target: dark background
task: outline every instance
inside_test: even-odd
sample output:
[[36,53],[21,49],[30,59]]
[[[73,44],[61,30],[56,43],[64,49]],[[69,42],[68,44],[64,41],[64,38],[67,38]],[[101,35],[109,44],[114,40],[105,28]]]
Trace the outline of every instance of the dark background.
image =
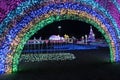
[[[47,39],[51,36],[49,35],[58,35],[59,33],[58,25],[59,26],[61,26],[60,35],[60,36],[64,36],[64,34],[66,34],[70,36],[70,37],[73,36],[77,38],[78,39],[80,39],[82,36],[87,35],[89,34],[90,30],[90,26],[91,26],[93,25],[88,24],[84,22],[72,20],[61,20],[63,21],[58,21],[48,25],[43,28],[34,34],[31,38],[32,40],[35,36],[38,40],[41,35],[42,39]],[[97,38],[101,38],[102,36],[100,32],[93,26],[92,29],[93,29],[94,34],[95,32],[95,37]]]

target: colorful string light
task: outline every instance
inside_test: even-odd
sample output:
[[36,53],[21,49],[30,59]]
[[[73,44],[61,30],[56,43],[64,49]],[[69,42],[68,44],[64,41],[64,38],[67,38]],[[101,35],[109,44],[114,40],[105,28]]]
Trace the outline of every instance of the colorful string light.
[[[18,56],[18,55],[17,54],[17,56]],[[17,62],[17,64],[18,64],[18,63]],[[15,66],[16,66],[16,65],[15,64]]]
[[[27,14],[26,15],[24,11],[30,7],[36,4],[44,3],[44,0],[36,0],[32,1],[30,0],[26,0],[26,1],[21,3],[15,10],[10,12],[0,25],[0,34],[2,34],[2,37],[0,41],[2,46],[0,48],[0,74],[6,73],[10,73],[13,71],[17,71],[17,67],[19,62],[19,58],[22,50],[26,42],[35,32],[39,30],[46,25],[56,21],[67,19],[79,20],[84,21],[87,23],[93,24],[104,36],[106,39],[109,45],[111,54],[111,61],[119,61],[119,51],[118,52],[120,44],[118,43],[118,39],[119,39],[118,35],[120,35],[117,23],[117,21],[115,21],[115,15],[112,15],[108,12],[102,7],[97,3],[93,0],[94,1],[88,0],[74,0],[74,2],[54,2],[54,3],[47,1],[48,5],[44,5],[44,7],[40,8],[37,10],[29,11],[31,12]],[[16,21],[18,23],[16,24],[13,23],[12,26],[10,25],[9,24],[11,20],[15,21],[17,19],[14,18],[18,16],[16,15],[19,15],[24,16],[18,21]],[[98,9],[98,11],[102,11],[102,12],[104,15],[99,14],[96,9]],[[79,2],[82,4],[77,3],[73,3],[75,2]],[[105,18],[106,16],[108,19],[107,21]],[[109,19],[111,22],[110,24],[108,21]],[[91,5],[91,7],[88,7],[88,5]],[[110,25],[111,24],[113,25]]]
[[[119,18],[120,15],[119,15],[119,10],[118,9],[120,9],[118,8],[117,10],[117,4],[118,4],[117,1],[114,0],[114,1],[111,1],[111,0],[106,0],[104,3],[103,1],[100,1],[99,4],[103,5],[103,6],[112,16],[115,19],[115,22],[117,22],[118,27],[120,27]],[[114,4],[113,3],[114,3]],[[117,3],[117,4],[116,3]],[[116,17],[117,16],[117,17]]]
[[118,0],[111,0],[117,8],[119,11],[120,13],[120,1]]
[[[18,15],[23,15],[24,11],[27,9],[29,9],[29,7],[34,6],[38,3],[42,3],[40,5],[45,3],[43,2],[47,2],[44,0],[35,0],[31,2],[30,0],[25,0],[25,2],[23,2],[14,10],[10,12],[0,25],[0,31],[1,29],[0,33],[4,31],[5,27],[7,27],[8,23],[12,20]],[[101,12],[102,10],[102,14],[103,12],[106,16],[107,14],[107,17],[111,20],[112,20],[113,23],[114,21],[113,25],[116,26],[117,29],[117,25],[116,22],[115,22],[113,17],[108,13],[110,12],[108,12],[103,8],[101,7],[103,6],[101,6],[93,0],[94,1],[90,0],[75,0],[75,2],[79,2],[85,4],[90,5],[95,8],[100,10]],[[48,3],[49,5],[49,0],[47,1]],[[54,3],[53,1],[52,3]]]

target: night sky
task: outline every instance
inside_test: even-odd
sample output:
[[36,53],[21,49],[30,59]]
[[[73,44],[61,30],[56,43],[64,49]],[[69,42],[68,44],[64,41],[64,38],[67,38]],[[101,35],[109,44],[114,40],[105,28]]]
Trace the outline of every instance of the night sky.
[[[77,38],[78,39],[79,39],[83,36],[87,34],[88,35],[90,31],[90,26],[93,26],[84,22],[72,20],[61,20],[63,21],[58,21],[48,25],[43,28],[37,32],[36,31],[35,35],[34,34],[31,38],[32,40],[35,36],[38,40],[41,35],[42,39],[48,39],[50,35],[58,35],[60,32],[60,36],[63,36],[65,34],[69,35],[70,37],[73,36]],[[98,32],[98,30],[94,27],[92,27],[93,29],[94,34],[95,32],[96,38],[101,38],[102,36],[100,32]],[[61,26],[61,28],[59,31],[58,26]]]

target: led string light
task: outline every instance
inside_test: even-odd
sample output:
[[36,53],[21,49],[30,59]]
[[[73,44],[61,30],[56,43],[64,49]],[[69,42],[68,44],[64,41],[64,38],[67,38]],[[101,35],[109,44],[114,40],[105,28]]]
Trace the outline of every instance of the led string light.
[[[4,63],[6,56],[5,54],[9,54],[7,56],[9,56],[9,55],[13,55],[13,54],[11,54],[11,50],[14,50],[14,49],[12,49],[13,47],[10,47],[8,45],[11,44],[11,41],[13,41],[13,40],[15,36],[17,36],[17,34],[13,34],[15,30],[16,31],[16,33],[20,32],[22,30],[22,28],[24,29],[24,26],[26,26],[25,24],[23,24],[22,25],[21,24],[17,26],[17,27],[19,27],[19,28],[17,28],[19,31],[16,31],[16,29],[14,28],[11,29],[11,31],[9,31],[11,35],[7,35],[9,38],[6,38],[6,40],[8,40],[8,43],[7,42],[5,42],[6,44],[2,47],[3,49],[0,50],[0,52],[4,53],[4,54],[0,55],[0,56],[3,56],[2,62],[0,63],[2,65],[0,67],[3,67],[1,68],[1,71],[0,71],[1,73],[4,73],[5,70],[6,70],[6,72],[10,72],[11,73],[11,69],[6,69],[9,68],[9,66],[6,68],[4,64],[5,62]],[[102,17],[97,15],[97,16],[95,15],[95,17],[97,17],[98,19],[101,19],[102,22]],[[106,24],[104,20],[104,25],[108,26],[109,24]],[[23,47],[17,48],[21,50],[21,52]],[[114,43],[117,43],[115,39],[117,38],[113,39],[114,40]],[[19,53],[18,56],[15,57],[15,58],[19,58]],[[109,30],[114,31],[111,29],[108,28]],[[11,61],[8,61],[8,63],[11,63]],[[116,44],[114,44],[111,46],[112,47]],[[112,36],[116,35],[113,33],[114,35],[111,35]],[[89,14],[91,13],[88,11]],[[16,53],[14,56],[17,55]],[[14,45],[17,45],[17,44],[14,44]],[[113,52],[115,49],[113,49]],[[4,52],[7,51],[7,53]],[[27,22],[29,22],[28,20]],[[109,26],[111,28],[111,26]],[[11,36],[13,34],[13,36]],[[10,57],[11,59],[13,59]],[[119,59],[119,57],[117,59]],[[84,11],[87,12],[87,11]],[[93,15],[93,14],[90,14]],[[46,15],[49,16],[49,15]],[[48,19],[49,22],[49,19]],[[16,26],[13,26],[16,27]],[[115,55],[116,56],[117,54]],[[22,26],[20,27],[20,26]],[[30,38],[28,37],[28,38]],[[11,49],[9,50],[9,49]],[[18,63],[18,62],[16,61]],[[12,66],[12,65],[10,64]],[[83,0],[84,1],[84,0]],[[85,6],[85,5],[84,6]],[[85,9],[86,10],[86,9]],[[77,11],[77,10],[76,11]],[[70,13],[70,12],[69,13]],[[59,19],[59,18],[58,18]],[[24,22],[24,21],[23,21]],[[43,22],[44,23],[44,22]],[[102,23],[103,24],[103,23]],[[44,26],[43,27],[44,27]],[[21,29],[20,29],[21,28]],[[8,29],[9,30],[9,29]],[[104,32],[103,32],[104,33]],[[13,36],[14,36],[14,37]],[[3,43],[2,43],[3,44]],[[22,44],[21,44],[22,45]],[[111,50],[112,51],[112,50]],[[116,52],[115,53],[116,53]],[[10,59],[9,59],[10,60]],[[7,60],[6,60],[7,61]],[[14,61],[13,61],[14,62]],[[2,64],[1,63],[2,63]]]
[[[118,22],[120,22],[119,18],[120,14],[119,16],[119,10],[117,9],[120,9],[116,6],[119,6],[117,4],[119,3],[115,0],[107,0],[106,6],[104,6],[105,2],[101,1],[98,1],[98,3],[102,6],[108,10],[104,12],[106,12],[111,14],[110,18],[111,16],[111,19],[113,22],[114,26],[115,25],[116,29],[116,30],[118,33],[119,38],[120,40],[120,35],[119,37],[120,33],[120,29],[119,26],[120,28],[120,23]],[[112,18],[114,18],[114,20],[112,20]],[[116,21],[116,24],[114,24],[115,23]],[[109,5],[109,6],[108,7],[108,5]],[[118,26],[118,27],[117,28],[117,26]]]
[[0,18],[0,22],[4,19],[9,12],[17,7],[23,0],[9,0],[11,1],[5,0],[1,0],[0,5],[0,11],[1,9],[0,15],[1,13]]
[[118,10],[120,13],[120,1],[116,0],[111,0]]
[[18,62],[17,61],[17,63],[18,63]]
[[[25,0],[27,1],[21,3],[16,9],[12,11],[8,14],[7,18],[3,19],[5,20],[0,24],[0,29],[1,31],[0,32],[2,32],[4,28],[8,25],[8,23],[12,18],[13,20],[15,16],[16,17],[18,15],[19,15],[23,14],[23,10],[24,11],[28,8],[35,5],[36,4],[38,3],[45,4],[43,3],[47,1],[45,0],[35,0],[31,2],[29,0]],[[117,25],[115,25],[116,23],[115,22],[108,12],[106,14],[106,10],[100,6],[99,5],[98,3],[94,2],[94,0],[93,1],[89,0],[75,0],[75,2],[85,3],[91,5],[96,8],[97,8],[103,12],[101,13],[103,13],[108,16],[109,19],[113,21],[111,22],[114,22],[114,24],[116,27],[117,29]],[[49,0],[47,2],[49,5]],[[52,3],[54,3],[53,1]],[[64,2],[63,1],[63,3],[64,3]]]

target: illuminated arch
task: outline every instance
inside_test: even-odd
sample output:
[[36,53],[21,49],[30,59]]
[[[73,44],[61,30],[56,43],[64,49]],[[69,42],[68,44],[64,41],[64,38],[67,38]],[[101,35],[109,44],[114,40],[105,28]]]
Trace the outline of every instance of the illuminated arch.
[[17,20],[20,18],[13,19],[13,22],[16,21],[18,22],[11,25],[13,26],[10,25],[6,28],[5,29],[3,34],[5,38],[3,38],[3,41],[5,42],[2,43],[3,45],[0,50],[1,54],[2,52],[1,56],[3,56],[1,59],[3,62],[0,63],[1,66],[0,69],[2,73],[10,73],[16,71],[17,71],[17,67],[19,62],[19,58],[22,50],[26,42],[35,32],[39,30],[46,25],[47,25],[55,21],[63,20],[68,19],[78,20],[83,21],[87,23],[89,23],[93,25],[103,34],[109,45],[111,58],[111,62],[115,62],[119,61],[119,45],[117,41],[118,38],[116,28],[113,23],[108,23],[110,22],[106,20],[104,15],[97,13],[97,11],[92,9],[92,7],[88,7],[87,5],[83,4],[76,3],[70,2],[65,2],[67,3],[62,3],[52,4],[52,3],[39,9],[35,11],[35,10],[32,11],[28,14],[23,15],[21,19],[22,20]]

